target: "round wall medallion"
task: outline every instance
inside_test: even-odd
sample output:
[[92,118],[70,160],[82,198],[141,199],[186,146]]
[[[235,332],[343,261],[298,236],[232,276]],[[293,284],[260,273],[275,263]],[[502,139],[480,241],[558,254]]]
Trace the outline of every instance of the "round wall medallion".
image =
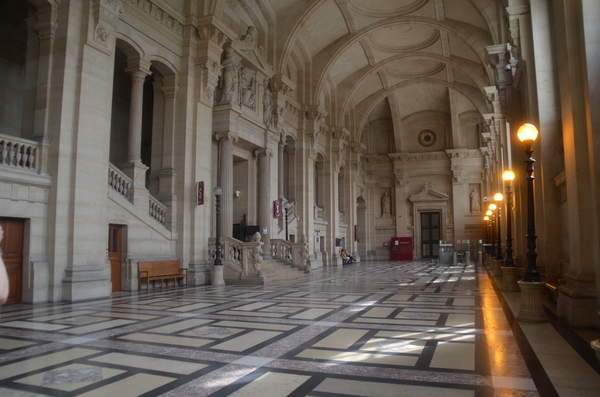
[[419,134],[418,139],[419,143],[423,146],[427,147],[431,146],[435,143],[436,139],[436,135],[433,131],[429,130],[424,130]]

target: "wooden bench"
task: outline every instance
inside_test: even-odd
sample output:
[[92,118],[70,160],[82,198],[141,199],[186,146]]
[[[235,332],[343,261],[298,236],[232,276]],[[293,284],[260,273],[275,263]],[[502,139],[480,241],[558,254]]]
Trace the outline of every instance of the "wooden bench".
[[138,262],[138,290],[140,290],[143,282],[145,280],[147,290],[149,290],[150,281],[154,282],[160,280],[161,284],[161,288],[163,288],[165,281],[168,288],[169,280],[174,280],[174,286],[177,286],[178,280],[181,280],[181,285],[187,286],[187,268],[180,268],[178,260],[159,260],[157,261],[142,261]]

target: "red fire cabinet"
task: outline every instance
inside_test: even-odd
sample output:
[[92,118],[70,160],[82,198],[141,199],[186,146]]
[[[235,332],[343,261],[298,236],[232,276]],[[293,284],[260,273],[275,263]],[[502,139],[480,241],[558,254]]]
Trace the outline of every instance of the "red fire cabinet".
[[391,247],[392,245],[391,253],[392,257],[390,258],[394,261],[405,260],[413,260],[413,237],[395,237],[391,239]]

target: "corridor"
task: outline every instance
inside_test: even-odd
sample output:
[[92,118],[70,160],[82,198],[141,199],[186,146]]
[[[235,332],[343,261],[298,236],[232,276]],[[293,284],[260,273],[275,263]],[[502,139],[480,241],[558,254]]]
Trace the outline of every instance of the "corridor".
[[600,375],[565,342],[551,324],[526,324],[513,322],[518,308],[518,293],[499,294],[486,270],[474,264],[447,267],[430,261],[394,262],[359,262],[348,267],[318,269],[301,281],[280,283],[267,286],[184,287],[115,294],[109,299],[73,304],[10,305],[0,308],[0,396],[240,396],[257,397],[302,396],[325,397],[354,396],[366,397],[431,396],[599,396]]

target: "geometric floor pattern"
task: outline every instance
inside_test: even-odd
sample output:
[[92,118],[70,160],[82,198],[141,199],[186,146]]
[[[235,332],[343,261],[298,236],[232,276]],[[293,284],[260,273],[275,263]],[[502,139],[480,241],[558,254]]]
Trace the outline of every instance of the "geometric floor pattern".
[[450,266],[421,261],[401,262],[362,262],[348,267],[317,269],[303,280],[262,286],[182,287],[151,291],[115,293],[111,299],[73,304],[13,305],[0,308],[0,396],[269,396],[357,397],[414,396],[539,396],[537,389],[486,273],[474,265]]

